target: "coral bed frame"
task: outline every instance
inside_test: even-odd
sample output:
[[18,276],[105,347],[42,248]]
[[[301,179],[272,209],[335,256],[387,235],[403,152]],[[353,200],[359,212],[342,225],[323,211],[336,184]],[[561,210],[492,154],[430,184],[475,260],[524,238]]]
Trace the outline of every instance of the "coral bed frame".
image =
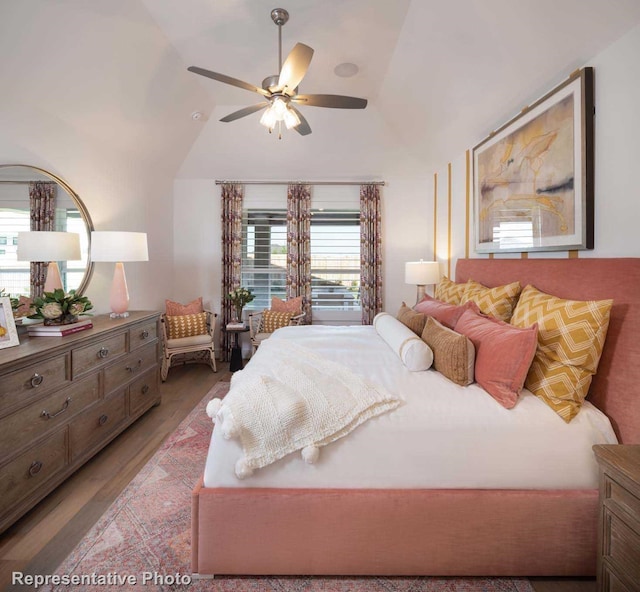
[[[192,493],[192,570],[200,574],[241,574],[503,576],[593,576],[596,572],[598,490],[335,490],[247,489],[204,488],[201,480]],[[609,416],[621,443],[640,444],[640,305],[640,258],[594,259],[464,259],[457,262],[456,281],[463,282],[471,278],[491,287],[518,280],[565,299],[615,299],[604,353],[590,392],[589,399]]]

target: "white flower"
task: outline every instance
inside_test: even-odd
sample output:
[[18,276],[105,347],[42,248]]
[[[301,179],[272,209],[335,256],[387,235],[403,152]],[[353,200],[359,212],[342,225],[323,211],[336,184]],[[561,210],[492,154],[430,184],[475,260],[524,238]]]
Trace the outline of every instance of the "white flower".
[[69,313],[72,315],[77,316],[81,314],[85,310],[85,306],[84,303],[75,303],[70,306],[69,307]]
[[59,318],[62,314],[62,308],[60,304],[56,302],[52,302],[44,304],[41,309],[41,313],[44,318],[51,319]]

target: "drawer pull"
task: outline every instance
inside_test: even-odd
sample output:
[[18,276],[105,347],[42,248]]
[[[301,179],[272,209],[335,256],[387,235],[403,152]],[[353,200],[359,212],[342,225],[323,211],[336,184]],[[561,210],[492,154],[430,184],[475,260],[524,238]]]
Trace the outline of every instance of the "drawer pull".
[[30,380],[31,387],[36,388],[40,386],[43,382],[44,380],[44,376],[40,375],[37,373],[35,373]]
[[136,371],[140,369],[142,365],[142,359],[138,359],[137,363],[135,365],[131,366],[127,366],[126,369],[127,371],[132,372]]
[[38,474],[41,470],[43,467],[43,463],[40,461],[34,461],[30,466],[28,471],[30,476],[34,476]]
[[104,359],[108,357],[109,353],[109,349],[105,347],[103,347],[98,351],[97,355],[99,358]]
[[151,390],[150,389],[149,385],[145,384],[146,385],[143,385],[141,389],[141,393],[144,395],[149,394],[147,393]]
[[41,416],[50,419],[54,418],[60,415],[65,412],[68,408],[71,401],[72,401],[71,397],[68,397],[65,401],[61,409],[57,412],[51,415],[48,411],[44,410],[42,411]]
[[108,421],[108,415],[104,414],[100,416],[98,420],[99,425],[102,426]]
[[141,333],[141,338],[143,339],[147,339],[149,336],[149,331],[145,329]]

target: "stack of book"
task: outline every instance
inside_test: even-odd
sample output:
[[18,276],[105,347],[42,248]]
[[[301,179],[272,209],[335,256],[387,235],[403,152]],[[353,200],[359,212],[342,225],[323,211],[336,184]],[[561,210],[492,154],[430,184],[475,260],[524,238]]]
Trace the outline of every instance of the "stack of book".
[[247,326],[242,322],[231,322],[226,325],[226,329],[229,330],[234,330],[243,329]]
[[64,325],[45,325],[41,324],[35,325],[28,325],[28,336],[43,336],[56,337],[65,336],[93,328],[92,319],[85,319],[75,323]]

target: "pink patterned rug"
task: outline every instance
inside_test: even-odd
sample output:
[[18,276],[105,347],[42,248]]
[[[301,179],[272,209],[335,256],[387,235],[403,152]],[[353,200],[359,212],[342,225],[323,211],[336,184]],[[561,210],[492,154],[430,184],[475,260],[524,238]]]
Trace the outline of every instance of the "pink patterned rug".
[[56,576],[69,579],[43,586],[41,590],[60,591],[147,590],[198,592],[202,590],[252,592],[419,592],[445,591],[458,592],[535,592],[527,579],[505,578],[361,577],[217,577],[213,580],[191,580],[190,559],[190,526],[191,492],[202,472],[213,425],[203,409],[211,398],[224,396],[229,387],[229,383],[218,383],[183,421],[55,572]]

